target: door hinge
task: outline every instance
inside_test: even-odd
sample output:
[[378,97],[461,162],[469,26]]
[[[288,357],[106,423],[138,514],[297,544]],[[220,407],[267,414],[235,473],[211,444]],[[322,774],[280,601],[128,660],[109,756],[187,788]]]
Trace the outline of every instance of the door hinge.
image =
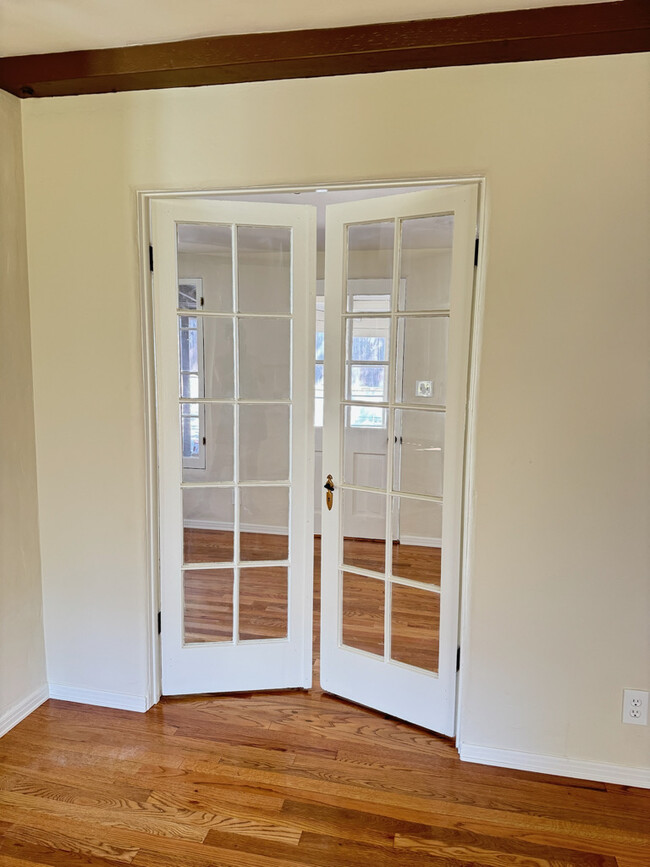
[[150,243],[149,248],[149,260],[150,272],[152,272],[153,274],[154,268],[153,247]]
[[157,616],[157,625],[158,635],[162,634],[161,633],[161,611],[158,611]]
[[478,263],[479,249],[479,240],[478,236],[475,240],[474,261],[474,267],[477,267]]
[[459,672],[460,668],[461,649],[459,645],[457,648],[456,665],[456,672]]

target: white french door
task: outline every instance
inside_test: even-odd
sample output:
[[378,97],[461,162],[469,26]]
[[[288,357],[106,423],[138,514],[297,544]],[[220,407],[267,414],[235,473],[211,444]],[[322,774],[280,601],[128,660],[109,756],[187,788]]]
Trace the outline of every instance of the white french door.
[[155,263],[153,279],[159,479],[159,515],[162,627],[162,686],[164,695],[311,686],[312,673],[313,427],[313,380],[316,232],[315,209],[303,206],[196,200],[157,200],[152,203],[152,235]]
[[325,395],[323,441],[323,480],[331,473],[335,487],[332,510],[322,507],[322,603],[321,684],[325,690],[447,735],[453,734],[455,699],[461,545],[463,465],[477,196],[474,184],[332,205],[327,210],[325,282]]

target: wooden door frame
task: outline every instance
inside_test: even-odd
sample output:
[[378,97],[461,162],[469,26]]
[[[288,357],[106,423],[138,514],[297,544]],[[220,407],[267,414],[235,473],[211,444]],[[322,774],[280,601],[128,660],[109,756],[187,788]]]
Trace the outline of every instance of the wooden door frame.
[[[458,184],[476,184],[478,189],[478,233],[480,240],[474,275],[471,321],[463,470],[459,626],[459,643],[466,659],[471,635],[469,616],[469,602],[473,568],[474,528],[474,489],[476,438],[476,415],[479,387],[485,288],[487,222],[487,177],[477,174],[457,177],[439,176],[350,181],[345,183],[326,181],[309,184],[288,183],[281,185],[192,190],[175,189],[137,190],[137,210],[140,287],[144,424],[145,442],[145,513],[147,565],[147,615],[145,623],[147,654],[147,707],[154,706],[161,698],[161,659],[158,626],[160,599],[160,580],[158,542],[158,502],[156,400],[153,324],[153,287],[150,266],[150,204],[155,198],[197,198],[220,196],[312,192],[325,189],[330,191],[381,189],[389,190],[398,188],[406,192],[409,188]],[[456,743],[461,741],[465,678],[465,671],[461,658],[456,695]]]

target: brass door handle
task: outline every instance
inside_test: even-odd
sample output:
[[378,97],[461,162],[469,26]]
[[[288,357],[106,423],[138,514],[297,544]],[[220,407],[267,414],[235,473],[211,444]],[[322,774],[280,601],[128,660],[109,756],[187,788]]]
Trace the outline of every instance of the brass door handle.
[[325,483],[324,487],[326,491],[326,501],[328,510],[332,510],[333,500],[333,494],[335,487],[333,483],[333,479],[331,474],[328,474],[326,483]]

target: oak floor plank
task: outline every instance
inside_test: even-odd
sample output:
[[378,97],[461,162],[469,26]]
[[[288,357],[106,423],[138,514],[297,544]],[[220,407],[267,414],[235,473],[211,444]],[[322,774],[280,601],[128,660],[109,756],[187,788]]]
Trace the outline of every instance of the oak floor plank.
[[49,865],[100,864],[131,864],[138,850],[134,847],[123,848],[104,842],[99,835],[97,837],[65,834],[55,830],[44,831],[36,827],[16,824],[4,834],[0,843],[0,853],[17,856],[29,862],[44,863]]
[[615,859],[602,854],[584,853],[575,850],[540,844],[536,844],[518,839],[499,839],[445,829],[433,829],[429,836],[412,836],[399,834],[395,835],[395,848],[403,851],[423,853],[429,855],[469,861],[489,867],[504,867],[509,864],[513,867],[617,867]]

